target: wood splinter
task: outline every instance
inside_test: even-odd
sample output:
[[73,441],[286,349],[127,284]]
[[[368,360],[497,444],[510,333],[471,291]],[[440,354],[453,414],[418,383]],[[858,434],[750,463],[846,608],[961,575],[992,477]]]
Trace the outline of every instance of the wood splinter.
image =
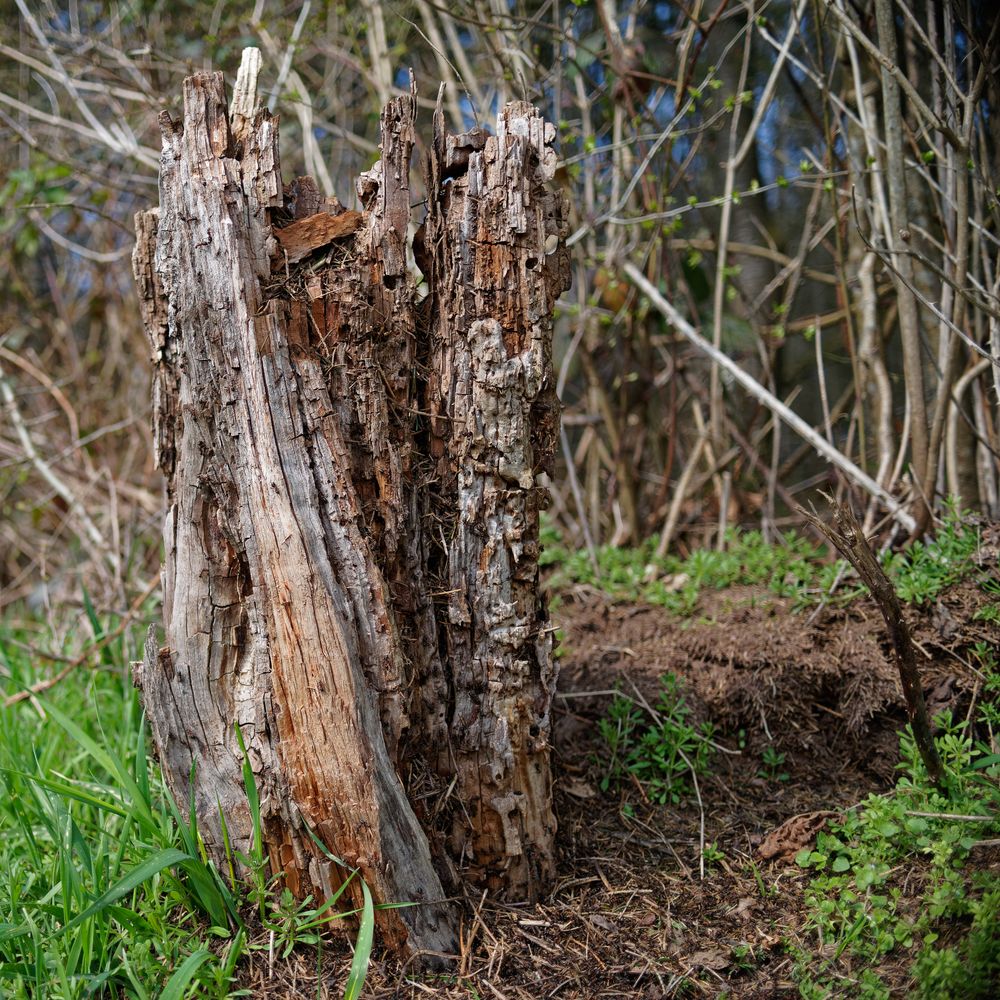
[[292,264],[297,263],[315,251],[322,248],[339,239],[352,235],[360,229],[364,221],[364,213],[352,210],[336,215],[321,212],[295,222],[281,229],[272,230],[279,247],[272,258]]

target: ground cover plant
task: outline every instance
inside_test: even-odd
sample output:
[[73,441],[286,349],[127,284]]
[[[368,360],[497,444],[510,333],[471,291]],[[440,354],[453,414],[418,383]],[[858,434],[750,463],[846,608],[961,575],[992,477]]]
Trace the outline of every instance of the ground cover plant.
[[[843,564],[821,561],[821,549],[807,538],[792,534],[777,544],[766,543],[760,531],[730,531],[723,549],[696,549],[686,557],[656,554],[656,540],[651,540],[639,547],[601,546],[592,554],[585,550],[568,551],[556,527],[548,526],[543,563],[553,568],[548,585],[555,594],[575,585],[596,587],[615,599],[641,601],[666,608],[681,616],[695,612],[702,589],[718,590],[738,584],[759,585],[778,596],[793,596],[800,605],[820,600],[843,572]],[[848,588],[841,593],[841,600],[849,599],[853,592]]]
[[[9,998],[48,997],[221,998],[247,995],[237,970],[254,950],[286,957],[295,946],[319,945],[323,928],[340,916],[336,897],[320,907],[311,900],[297,901],[269,876],[258,837],[249,858],[229,858],[228,870],[221,872],[205,857],[198,833],[186,810],[173,802],[150,758],[142,712],[127,666],[135,654],[136,629],[127,629],[111,642],[102,642],[114,629],[87,607],[98,664],[45,692],[0,708],[0,866],[4,875],[0,898],[0,992]],[[0,668],[7,697],[30,691],[44,676],[32,647],[49,639],[44,625],[33,631],[7,625],[0,629]],[[345,997],[360,995],[371,949],[371,907],[361,916],[356,960],[346,976]],[[259,825],[259,804],[251,776],[246,787],[251,810]],[[236,881],[236,861],[248,867],[249,884]]]
[[[972,739],[969,722],[955,722],[948,711],[938,716],[938,748],[945,766],[945,784],[938,789],[931,783],[910,735],[904,732],[901,743],[901,777],[891,793],[873,794],[818,835],[815,847],[801,850],[795,861],[813,875],[806,893],[807,926],[815,932],[819,948],[813,952],[800,951],[796,972],[803,997],[821,997],[854,988],[854,995],[875,998],[890,997],[890,991],[878,974],[879,958],[899,948],[916,956],[913,966],[914,992],[921,997],[991,998],[1000,979],[1000,925],[996,920],[1000,895],[1000,872],[967,867],[971,852],[989,843],[1000,829],[1000,757],[993,746]],[[907,911],[901,906],[903,873],[920,881],[921,889]]]
[[[865,592],[843,560],[824,559],[825,547],[796,532],[789,532],[775,543],[765,542],[762,532],[731,530],[722,549],[696,549],[685,557],[657,554],[655,539],[635,548],[604,546],[594,551],[568,551],[557,528],[549,523],[543,535],[546,545],[542,563],[552,568],[548,586],[555,595],[573,586],[593,586],[615,599],[643,601],[685,616],[696,611],[702,590],[719,590],[737,585],[759,586],[778,597],[792,598],[796,610],[823,602],[846,603]],[[946,588],[975,573],[974,558],[980,547],[980,521],[950,501],[932,541],[918,541],[898,551],[886,550],[881,557],[902,601],[919,606],[933,599]],[[979,573],[981,587],[995,593],[1000,583],[987,573]],[[987,604],[979,614],[990,617],[994,605]]]
[[692,791],[692,782],[707,770],[713,747],[711,738],[715,729],[710,721],[695,725],[689,721],[690,710],[685,702],[680,683],[674,675],[666,674],[661,678],[662,689],[654,705],[639,706],[630,698],[620,695],[614,696],[605,718],[600,720],[598,729],[607,747],[606,774],[600,786],[605,791],[628,780],[635,782],[651,801],[661,804],[677,804]]
[[[852,996],[885,997],[896,994],[879,973],[888,955],[908,970],[908,987],[915,996],[992,997],[1000,979],[1000,931],[995,921],[1000,890],[1000,871],[982,863],[983,852],[996,847],[1000,816],[1000,756],[996,739],[1000,682],[995,642],[979,640],[966,650],[979,695],[968,702],[965,719],[956,719],[948,708],[933,721],[946,776],[938,787],[930,780],[908,729],[902,730],[898,769],[903,774],[889,791],[872,793],[842,812],[829,812],[812,830],[814,842],[795,853],[795,862],[810,875],[803,889],[802,939],[789,934],[785,945],[795,960],[791,977],[802,997]],[[655,560],[648,552],[600,551],[596,566],[581,554],[558,570],[554,580],[586,588],[604,579],[610,598],[625,603],[643,600],[677,614],[678,605],[655,586],[657,573],[694,579],[681,605],[688,614],[697,607],[702,588],[757,585],[791,598],[798,611],[828,597],[813,586],[823,571],[817,551],[793,542],[763,553],[759,535],[734,539],[729,554],[696,553],[687,560]],[[615,696],[597,726],[607,751],[602,787],[653,802],[680,802],[694,780],[705,784],[716,727],[711,721],[693,724],[676,675],[662,676],[664,692],[656,706],[623,690]],[[970,621],[993,624],[993,604],[986,599],[998,585],[995,566],[983,566],[979,525],[952,507],[933,539],[898,553],[883,553],[883,561],[903,599],[916,611],[966,579],[980,596]],[[769,743],[762,748],[757,777],[770,782],[787,782],[786,754]],[[795,569],[783,579],[773,571],[784,556]],[[718,848],[701,837],[701,851],[715,861]],[[746,747],[746,731],[740,728],[735,737],[740,751]],[[864,589],[847,586],[848,600],[863,595]],[[622,808],[631,815],[635,807],[626,800]]]
[[[0,976],[5,994],[16,996],[332,996],[360,994],[366,954],[376,955],[363,995],[467,997],[500,991],[506,996],[823,996],[986,995],[996,973],[997,795],[1000,674],[996,653],[996,563],[980,525],[955,513],[925,546],[883,557],[898,586],[908,588],[915,635],[925,649],[938,642],[925,684],[939,713],[938,738],[949,782],[941,791],[930,786],[909,741],[898,737],[904,723],[877,621],[847,572],[802,538],[769,548],[757,535],[731,533],[729,550],[658,561],[649,550],[602,549],[596,574],[588,554],[547,549],[563,644],[563,678],[556,730],[561,857],[557,890],[536,908],[471,901],[478,920],[453,973],[425,975],[383,959],[376,941],[362,934],[356,968],[344,936],[329,934],[330,908],[298,900],[269,878],[257,839],[245,861],[252,878],[241,887],[229,865],[219,872],[205,859],[183,803],[173,807],[146,750],[140,708],[127,671],[138,633],[89,608],[79,612],[90,637],[61,639],[65,648],[93,653],[59,683],[47,686],[55,670],[32,649],[60,650],[48,625],[5,624],[0,642],[6,695],[37,694],[0,709],[0,842],[5,880],[0,901]],[[761,853],[770,835],[790,820],[819,812],[811,838],[778,861]],[[655,584],[681,573],[696,581],[678,610]],[[258,793],[249,777],[245,789],[252,806]]]

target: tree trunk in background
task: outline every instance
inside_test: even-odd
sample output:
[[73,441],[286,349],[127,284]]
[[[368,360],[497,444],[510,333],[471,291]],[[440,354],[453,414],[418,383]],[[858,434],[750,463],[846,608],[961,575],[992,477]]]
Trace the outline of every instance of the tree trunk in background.
[[194,76],[185,82],[183,126],[162,115],[161,208],[138,216],[134,262],[146,327],[155,354],[154,423],[158,460],[167,480],[163,648],[151,633],[139,680],[163,770],[177,799],[193,798],[206,846],[219,861],[224,854],[220,812],[235,849],[246,851],[251,833],[237,723],[261,794],[264,840],[273,867],[297,895],[328,896],[348,876],[312,840],[360,871],[377,901],[422,904],[376,912],[389,944],[403,951],[455,952],[459,914],[446,900],[465,881],[523,900],[535,898],[552,874],[554,830],[548,737],[555,677],[545,610],[538,591],[538,514],[544,495],[534,478],[549,462],[558,420],[551,368],[551,311],[568,275],[561,197],[550,192],[552,131],[529,105],[511,104],[501,115],[497,136],[447,136],[438,114],[429,172],[425,275],[430,293],[419,303],[407,253],[415,99],[397,98],[382,113],[382,159],[357,181],[363,212],[348,212],[321,197],[310,177],[281,185],[276,121],[255,106],[255,50],[247,50],[230,113],[220,73]]

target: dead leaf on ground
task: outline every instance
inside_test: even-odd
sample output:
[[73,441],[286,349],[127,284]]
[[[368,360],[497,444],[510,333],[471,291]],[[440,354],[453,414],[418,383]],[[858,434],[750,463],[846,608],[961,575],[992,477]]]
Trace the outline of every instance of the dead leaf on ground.
[[571,778],[563,783],[563,789],[570,795],[576,798],[584,800],[594,798],[597,794],[596,790],[587,782],[578,778]]
[[696,952],[685,960],[690,968],[701,968],[716,971],[720,971],[728,967],[731,963],[731,955],[728,950],[716,949],[707,949]]
[[828,821],[840,817],[838,812],[827,810],[820,810],[797,815],[787,820],[765,838],[757,849],[758,856],[763,860],[783,862],[791,862],[801,850],[812,847],[818,834],[826,825]]

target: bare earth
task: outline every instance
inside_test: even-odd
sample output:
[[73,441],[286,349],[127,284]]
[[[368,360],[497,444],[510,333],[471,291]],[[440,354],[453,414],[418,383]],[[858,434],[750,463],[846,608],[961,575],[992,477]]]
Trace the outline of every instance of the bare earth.
[[[565,633],[555,737],[556,788],[560,849],[559,880],[546,904],[530,907],[479,906],[464,929],[465,955],[459,969],[446,975],[419,974],[384,960],[374,960],[365,995],[380,998],[654,998],[686,996],[749,998],[797,996],[786,941],[815,951],[816,939],[803,933],[805,876],[791,859],[829,816],[892,784],[905,715],[895,669],[883,644],[882,623],[873,604],[858,600],[848,608],[793,614],[789,602],[760,589],[738,588],[702,595],[695,618],[682,620],[655,606],[610,603],[603,595],[581,589],[564,599],[553,618]],[[640,787],[600,793],[602,745],[596,727],[614,689],[655,702],[661,675],[669,671],[682,679],[693,719],[714,721],[721,746],[696,796],[675,808],[646,803]],[[931,712],[947,708],[963,718],[974,698],[976,681],[965,651],[978,640],[997,641],[995,627],[972,619],[985,597],[972,586],[959,586],[929,608],[910,612]],[[270,971],[261,956],[243,983],[262,997],[317,997],[316,955]],[[912,952],[890,957],[880,971],[887,984],[905,991]],[[761,751],[770,744],[785,754],[786,782],[762,777]],[[326,949],[321,966],[333,997],[350,957]],[[922,873],[917,865],[904,875],[904,898],[917,898]],[[716,845],[723,857],[701,871],[701,842]],[[1000,850],[976,851],[975,865],[1000,868]]]

